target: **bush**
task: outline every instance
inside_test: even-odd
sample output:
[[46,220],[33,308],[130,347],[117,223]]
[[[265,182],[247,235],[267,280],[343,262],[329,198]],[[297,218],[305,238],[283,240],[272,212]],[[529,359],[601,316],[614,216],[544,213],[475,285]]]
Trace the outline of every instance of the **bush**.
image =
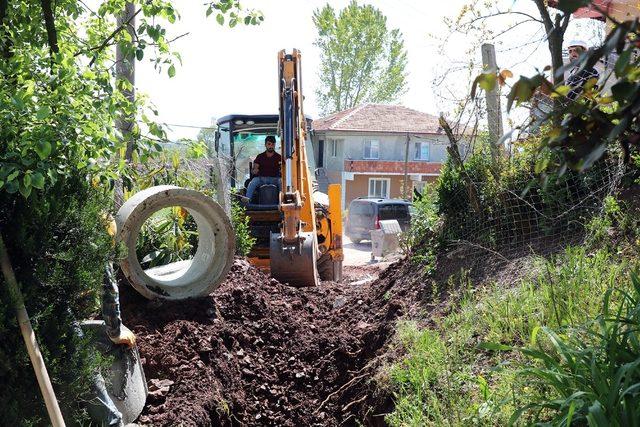
[[399,242],[402,253],[408,256],[414,262],[426,265],[431,265],[436,248],[433,238],[438,229],[438,220],[436,200],[435,186],[429,185],[424,187],[422,197],[413,201],[411,217],[411,227],[405,232],[400,235]]
[[[148,268],[190,258],[194,255],[197,248],[197,227],[193,219],[186,210],[180,207],[173,207],[162,210],[145,222],[141,230],[136,249],[138,257],[143,265]],[[208,183],[205,176],[191,171],[186,161],[180,159],[178,151],[168,151],[159,156],[158,160],[148,165],[141,165],[136,168],[129,170],[127,181],[131,189],[125,192],[126,198],[148,187],[159,185],[174,185],[195,190],[214,198],[216,192]],[[233,199],[231,210],[231,222],[235,232],[236,240],[236,255],[246,256],[255,243],[255,239],[251,236],[249,228],[249,219],[244,213],[244,209]]]
[[244,256],[248,255],[257,240],[251,235],[249,225],[249,217],[245,215],[245,210],[235,199],[232,203],[231,221],[236,235],[236,254],[240,256]]
[[[111,241],[100,219],[110,201],[100,192],[89,186],[84,177],[71,176],[40,192],[34,193],[27,199],[20,195],[0,192],[0,228],[19,283],[58,399],[68,421],[87,422],[82,406],[83,397],[91,384],[97,361],[92,356],[88,341],[79,337],[73,324],[97,312],[105,263],[113,252]],[[47,417],[43,401],[15,317],[13,306],[3,284],[1,292],[0,319],[0,408],[4,425],[44,424]]]
[[[611,160],[603,159],[581,174],[571,170],[543,175],[538,172],[540,160],[537,156],[536,149],[540,136],[532,136],[527,140],[519,142],[514,148],[515,152],[510,159],[503,159],[494,164],[484,145],[473,151],[462,168],[450,159],[445,163],[438,181],[438,214],[443,218],[442,236],[447,241],[470,241],[504,253],[534,243],[547,249],[581,234],[584,230],[583,223],[600,210],[603,200],[611,190],[616,178]],[[542,164],[553,160],[547,158]]]

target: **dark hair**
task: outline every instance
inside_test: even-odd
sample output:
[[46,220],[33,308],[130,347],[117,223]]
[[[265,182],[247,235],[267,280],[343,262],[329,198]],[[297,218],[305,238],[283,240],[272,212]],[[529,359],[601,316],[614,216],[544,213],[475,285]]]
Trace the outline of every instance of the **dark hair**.
[[272,135],[267,135],[265,139],[265,144],[269,142],[276,143],[275,137]]

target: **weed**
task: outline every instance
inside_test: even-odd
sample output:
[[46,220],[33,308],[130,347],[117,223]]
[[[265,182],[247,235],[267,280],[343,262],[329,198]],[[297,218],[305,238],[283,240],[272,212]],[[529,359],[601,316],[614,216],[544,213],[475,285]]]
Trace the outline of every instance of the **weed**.
[[561,328],[556,331],[548,327],[537,327],[531,334],[531,346],[520,350],[534,365],[520,370],[519,374],[550,389],[547,395],[532,395],[528,404],[519,408],[512,416],[511,423],[517,421],[524,412],[532,412],[535,421],[543,421],[562,426],[574,424],[605,425],[637,425],[640,414],[640,280],[637,271],[631,274],[631,289],[619,288],[609,288],[604,295],[601,311],[594,319],[576,327]]
[[[532,403],[532,396],[546,396],[553,388],[543,382],[535,382],[521,370],[528,356],[514,349],[530,344],[532,334],[544,328],[567,328],[598,315],[599,307],[593,303],[617,285],[624,289],[629,284],[618,283],[628,269],[626,262],[605,249],[591,253],[582,248],[567,248],[564,254],[549,261],[533,260],[543,265],[535,270],[545,272],[534,279],[524,278],[510,290],[493,283],[481,288],[471,286],[469,279],[464,274],[448,284],[449,292],[454,294],[455,308],[448,315],[435,320],[436,326],[421,330],[415,324],[403,323],[398,326],[398,343],[406,352],[406,357],[390,368],[392,385],[395,391],[396,408],[387,418],[390,425],[506,425],[516,410]],[[536,419],[536,414],[524,411],[519,422],[528,423]],[[553,351],[553,346],[546,340],[543,347]]]

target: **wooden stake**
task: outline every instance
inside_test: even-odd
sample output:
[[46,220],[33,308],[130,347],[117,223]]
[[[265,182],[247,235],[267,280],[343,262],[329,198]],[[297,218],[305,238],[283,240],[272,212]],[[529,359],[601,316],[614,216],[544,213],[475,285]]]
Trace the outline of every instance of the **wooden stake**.
[[24,300],[21,292],[16,280],[4,242],[0,233],[0,263],[3,275],[7,284],[10,296],[15,306],[16,315],[24,341],[44,399],[47,411],[53,427],[64,427],[65,423],[63,418],[41,353],[27,312],[24,304]]

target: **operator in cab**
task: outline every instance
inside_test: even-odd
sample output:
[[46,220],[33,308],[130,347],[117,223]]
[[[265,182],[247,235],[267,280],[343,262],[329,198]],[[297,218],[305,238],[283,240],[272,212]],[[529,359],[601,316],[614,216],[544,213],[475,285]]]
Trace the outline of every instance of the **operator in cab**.
[[260,186],[269,184],[276,185],[279,192],[281,189],[281,155],[275,151],[275,145],[276,141],[274,135],[268,135],[265,139],[265,151],[257,155],[253,163],[252,172],[253,177],[247,188],[246,196],[246,200],[250,201],[254,193]]

